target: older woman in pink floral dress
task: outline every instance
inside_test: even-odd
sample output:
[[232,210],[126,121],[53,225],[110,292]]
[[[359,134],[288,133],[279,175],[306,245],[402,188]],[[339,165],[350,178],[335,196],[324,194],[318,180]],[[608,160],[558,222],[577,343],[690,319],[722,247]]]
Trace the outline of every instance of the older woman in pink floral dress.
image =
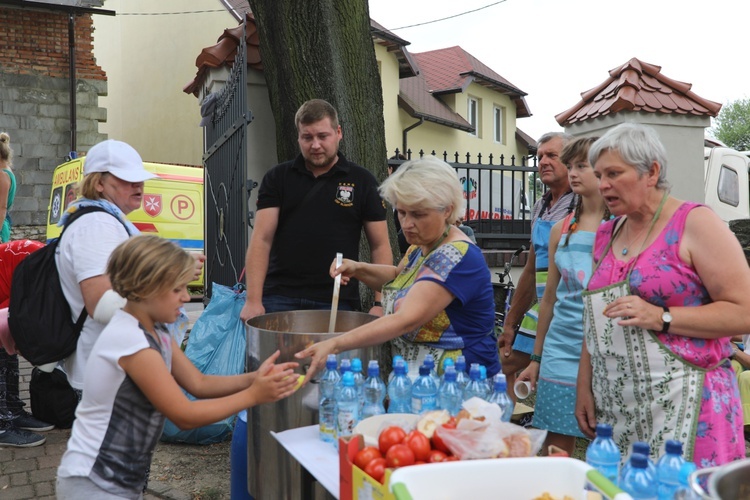
[[617,442],[624,451],[635,441],[648,441],[655,456],[660,453],[667,438],[684,442],[685,456],[699,467],[718,465],[744,457],[743,419],[737,384],[728,358],[731,353],[730,337],[750,331],[750,271],[738,242],[726,225],[708,207],[671,198],[666,179],[666,154],[654,130],[641,125],[623,124],[609,131],[591,147],[590,161],[600,179],[600,190],[610,211],[619,217],[600,226],[594,247],[594,270],[585,293],[584,330],[585,338],[578,378],[576,416],[583,432],[591,436],[597,421],[612,424]]

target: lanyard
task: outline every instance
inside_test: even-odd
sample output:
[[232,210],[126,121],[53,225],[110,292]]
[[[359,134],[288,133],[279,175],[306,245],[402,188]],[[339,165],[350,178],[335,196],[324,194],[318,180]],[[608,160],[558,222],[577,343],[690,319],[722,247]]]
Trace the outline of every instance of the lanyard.
[[[634,268],[636,262],[645,248],[645,244],[648,240],[662,212],[664,206],[669,195],[669,191],[665,191],[660,203],[650,223],[650,226],[646,235],[638,251],[628,264],[628,273],[625,281],[629,283],[630,275]],[[614,230],[610,239],[604,251],[597,262],[593,272],[597,271],[599,266],[611,248],[615,239],[624,226],[627,221],[627,219]]]

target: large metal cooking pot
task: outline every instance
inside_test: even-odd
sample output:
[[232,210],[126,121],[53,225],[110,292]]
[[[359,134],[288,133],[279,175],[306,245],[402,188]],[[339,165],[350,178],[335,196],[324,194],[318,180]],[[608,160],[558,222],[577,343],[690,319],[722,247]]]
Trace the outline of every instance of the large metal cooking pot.
[[[711,500],[750,500],[750,459],[744,459],[721,466],[702,469],[695,472],[690,476],[690,483],[693,490],[700,495],[702,499]],[[700,485],[700,481],[704,476],[708,476],[708,495]]]
[[[301,499],[302,470],[299,465],[270,434],[271,431],[279,432],[318,423],[318,388],[314,380],[291,396],[274,404],[265,404],[248,409],[247,431],[248,435],[248,484],[250,493],[257,499]],[[293,355],[311,344],[351,330],[374,320],[376,316],[358,312],[338,311],[334,334],[328,334],[330,310],[271,313],[253,318],[246,323],[247,341],[247,365],[249,370],[256,370],[264,360],[278,349],[282,352],[277,362],[296,361]],[[366,348],[343,353],[338,357],[361,358],[365,367],[369,359],[378,359],[380,348]],[[308,367],[301,362],[302,374]]]

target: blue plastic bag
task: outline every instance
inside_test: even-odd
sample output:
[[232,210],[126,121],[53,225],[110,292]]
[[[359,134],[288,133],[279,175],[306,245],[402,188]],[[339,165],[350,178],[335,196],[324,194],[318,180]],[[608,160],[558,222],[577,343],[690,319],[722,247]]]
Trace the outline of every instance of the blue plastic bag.
[[[245,372],[246,352],[246,333],[244,325],[240,318],[240,313],[245,301],[246,292],[213,283],[211,301],[195,323],[189,336],[185,354],[202,373],[210,375],[237,375]],[[167,419],[161,439],[166,442],[175,442],[193,444],[212,444],[228,439],[234,426],[235,414],[219,422],[195,429],[182,431],[173,423]],[[189,399],[196,400],[193,396],[185,392]]]

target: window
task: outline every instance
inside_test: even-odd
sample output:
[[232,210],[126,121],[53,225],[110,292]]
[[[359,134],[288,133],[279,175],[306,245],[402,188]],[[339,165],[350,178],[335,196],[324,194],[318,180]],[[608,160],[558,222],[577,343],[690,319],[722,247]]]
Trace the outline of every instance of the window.
[[498,106],[494,106],[493,111],[493,117],[494,133],[493,137],[495,143],[501,144],[505,144],[504,129],[504,108]]
[[473,133],[472,131],[468,134],[476,137],[480,137],[479,122],[479,101],[475,98],[469,96],[468,101],[467,120],[474,129]]
[[718,196],[720,201],[736,207],[739,205],[739,177],[736,171],[726,165],[722,165],[719,176],[718,187]]

